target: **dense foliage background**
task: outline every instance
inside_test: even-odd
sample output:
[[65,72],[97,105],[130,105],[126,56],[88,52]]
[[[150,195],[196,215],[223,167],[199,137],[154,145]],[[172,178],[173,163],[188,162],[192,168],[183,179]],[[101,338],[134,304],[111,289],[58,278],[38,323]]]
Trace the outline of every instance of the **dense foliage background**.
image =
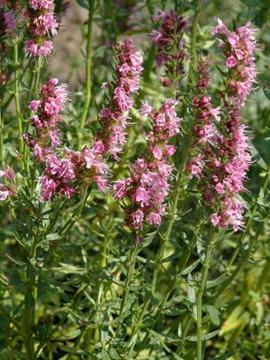
[[[205,264],[206,246],[209,236],[217,236],[208,265],[209,271],[203,295],[202,319],[203,333],[203,359],[257,359],[266,360],[270,358],[270,243],[269,201],[270,127],[270,9],[268,0],[212,0],[200,2],[200,15],[196,14],[197,1],[128,0],[100,1],[80,0],[76,4],[73,0],[69,3],[55,0],[57,14],[64,24],[56,38],[53,55],[42,61],[32,60],[24,55],[22,38],[18,35],[19,58],[14,60],[14,39],[3,38],[1,45],[6,49],[1,54],[1,166],[12,165],[17,175],[18,196],[0,203],[0,354],[0,359],[57,359],[61,360],[90,359],[196,359],[197,329],[198,325],[197,310],[201,279]],[[114,63],[113,45],[119,37],[131,35],[138,49],[143,51],[144,69],[136,102],[136,107],[132,110],[127,144],[119,162],[112,165],[114,180],[127,174],[131,162],[146,150],[144,129],[150,126],[137,112],[143,99],[156,106],[170,95],[170,90],[160,84],[161,71],[155,63],[156,50],[148,35],[156,26],[152,17],[160,9],[174,9],[187,20],[187,30],[184,36],[186,52],[190,54],[191,32],[195,16],[197,20],[196,54],[210,54],[213,80],[212,91],[214,101],[218,102],[223,59],[211,31],[219,16],[231,30],[251,20],[257,30],[258,49],[256,53],[257,83],[242,112],[243,122],[249,126],[252,145],[253,163],[246,182],[247,191],[243,195],[247,205],[244,230],[235,233],[229,229],[213,233],[203,201],[195,188],[195,182],[184,176],[177,210],[173,208],[176,186],[173,179],[166,214],[159,229],[145,225],[139,243],[134,232],[123,221],[124,202],[116,201],[109,192],[101,193],[94,186],[79,190],[70,200],[59,197],[50,202],[39,201],[33,185],[39,173],[32,156],[28,157],[31,178],[19,166],[17,119],[14,97],[14,82],[18,76],[19,82],[23,127],[27,126],[29,114],[27,103],[37,95],[35,87],[53,77],[58,77],[65,82],[70,82],[70,101],[61,127],[63,142],[74,149],[78,149],[78,142],[88,144],[99,127],[98,114],[106,96],[100,84],[112,79]],[[191,76],[191,86],[186,84],[190,60],[186,58],[184,79],[179,89],[180,99],[179,116],[183,117],[182,130],[177,142],[179,149],[175,163],[179,164],[186,145],[185,140],[194,114],[189,110],[196,73]],[[91,97],[90,110],[83,127],[80,122],[87,97],[85,89],[85,69],[88,11],[93,18],[91,53]],[[60,37],[69,43],[69,26],[65,19],[70,11],[78,11],[77,34],[69,45],[71,57],[66,59],[68,65],[56,63],[57,55],[66,52]],[[34,281],[29,283],[29,270],[34,269]],[[168,226],[172,226],[168,240],[164,242]],[[39,244],[34,254],[32,245],[36,240]],[[188,110],[183,112],[183,104]]]

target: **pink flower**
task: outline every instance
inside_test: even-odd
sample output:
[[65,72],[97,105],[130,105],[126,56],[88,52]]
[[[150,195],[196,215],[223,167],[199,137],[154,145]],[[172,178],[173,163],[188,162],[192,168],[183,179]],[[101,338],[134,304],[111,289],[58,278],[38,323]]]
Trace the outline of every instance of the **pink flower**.
[[147,102],[144,102],[141,107],[140,110],[141,115],[145,117],[149,116],[153,109]]
[[52,52],[53,46],[51,41],[49,40],[45,40],[47,41],[44,41],[42,45],[39,48],[36,56],[42,56],[46,57],[47,56]]
[[41,101],[39,100],[34,100],[30,102],[29,107],[31,111],[36,112],[38,109],[40,105]]
[[6,11],[8,12],[4,12],[4,23],[6,28],[6,32],[11,33],[13,33],[16,29],[16,20],[13,11]]
[[31,40],[26,40],[25,45],[25,50],[26,54],[34,57],[38,56],[38,46],[34,41],[30,39]]
[[211,115],[214,116],[215,120],[219,122],[221,118],[220,115],[220,107],[216,107],[218,108],[211,108],[210,113],[211,111]]
[[0,201],[5,201],[10,195],[10,191],[5,187],[1,184],[0,185]]
[[218,226],[220,223],[220,217],[219,215],[215,213],[216,214],[212,214],[211,217],[211,222],[214,226]]
[[190,172],[192,176],[199,177],[199,176],[202,172],[204,166],[204,162],[201,156],[197,156],[193,158],[188,162],[187,167],[188,171]]
[[116,199],[120,199],[124,197],[127,191],[127,181],[125,180],[117,180],[113,187],[114,195]]
[[8,199],[8,197],[12,196],[16,194],[14,182],[16,177],[14,170],[10,167],[9,167],[5,170],[0,170],[0,178],[3,178],[0,183],[0,201],[4,201]]
[[218,24],[213,30],[213,34],[216,35],[223,35],[228,36],[230,33],[228,29],[224,23],[223,23],[221,19],[218,18],[217,20]]
[[53,13],[47,12],[37,17],[33,20],[33,28],[34,26],[33,34],[36,36],[40,36],[48,34],[49,32],[53,35],[56,35],[58,26],[58,24],[55,18]]
[[149,200],[150,198],[149,194],[145,188],[141,186],[140,186],[135,190],[134,197],[135,202],[141,203],[140,204],[140,206],[143,207],[148,205],[149,204]]
[[140,210],[138,210],[136,211],[131,214],[132,224],[134,229],[136,230],[141,228],[143,223],[144,217],[144,213]]
[[235,47],[237,44],[239,40],[239,36],[235,33],[231,33],[228,37],[228,41],[232,47]]
[[54,5],[54,0],[29,0],[31,6],[34,10],[41,9],[47,9],[47,10],[51,9]]
[[152,153],[155,159],[161,160],[163,155],[163,153],[160,147],[156,146],[154,146],[152,150]]
[[229,56],[231,57],[227,58],[226,62],[226,66],[230,68],[232,68],[236,66],[237,62],[234,56]]
[[159,226],[161,223],[161,217],[159,213],[157,213],[151,212],[147,217],[147,222],[152,225]]
[[99,141],[95,141],[93,145],[93,151],[96,153],[103,154],[105,150],[105,148],[103,143],[100,139]]
[[40,176],[39,180],[41,188],[41,197],[42,201],[47,201],[51,199],[56,189],[56,184],[54,180],[50,178],[46,175],[45,175],[41,177]]

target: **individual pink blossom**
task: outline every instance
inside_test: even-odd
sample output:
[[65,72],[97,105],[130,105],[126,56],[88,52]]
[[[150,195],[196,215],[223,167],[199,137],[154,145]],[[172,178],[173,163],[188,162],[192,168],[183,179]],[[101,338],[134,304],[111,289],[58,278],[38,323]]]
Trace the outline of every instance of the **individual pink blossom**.
[[132,40],[129,38],[121,42],[116,47],[116,55],[117,59],[116,72],[116,80],[110,104],[101,110],[101,119],[103,124],[103,128],[97,136],[95,141],[102,145],[103,153],[110,155],[115,159],[118,159],[118,154],[122,151],[126,141],[126,131],[129,112],[133,106],[133,102],[132,95],[138,90],[139,84],[139,77],[142,70],[142,57],[140,53],[135,51],[133,45]]
[[144,212],[139,209],[131,213],[131,223],[134,229],[137,230],[141,228],[143,223],[144,217]]
[[202,156],[199,155],[194,157],[188,162],[187,167],[187,169],[190,173],[192,176],[199,177],[202,172],[202,171],[204,167],[204,161],[202,157]]
[[8,197],[13,196],[16,194],[15,182],[16,176],[14,170],[10,167],[9,167],[5,170],[0,170],[0,180],[1,178],[0,187],[0,201],[4,201],[8,199]]
[[140,110],[140,114],[145,117],[149,117],[148,116],[153,110],[152,106],[151,106],[146,102],[144,102],[141,106]]
[[237,62],[236,58],[233,56],[229,56],[231,57],[228,57],[226,61],[226,65],[228,68],[232,68],[236,66]]
[[15,16],[13,11],[6,11],[8,12],[4,12],[4,18],[5,28],[6,32],[11,33],[13,33],[16,29],[16,21]]

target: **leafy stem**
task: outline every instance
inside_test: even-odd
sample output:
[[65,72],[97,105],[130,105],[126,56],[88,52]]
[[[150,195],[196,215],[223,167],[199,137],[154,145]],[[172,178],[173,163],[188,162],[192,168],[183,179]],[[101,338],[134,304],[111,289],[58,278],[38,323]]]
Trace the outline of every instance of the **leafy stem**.
[[37,294],[36,284],[36,271],[35,267],[36,257],[36,250],[39,242],[39,238],[40,237],[36,236],[33,241],[29,258],[28,260],[27,269],[26,290],[24,304],[25,304],[24,311],[24,326],[23,326],[25,337],[25,345],[27,357],[28,360],[35,360],[34,343],[34,333],[33,329],[35,322],[35,314]]
[[202,353],[202,340],[203,332],[202,317],[203,297],[206,285],[211,257],[215,244],[216,236],[214,233],[214,228],[211,228],[209,236],[206,241],[205,248],[205,257],[202,264],[202,270],[201,275],[198,286],[196,303],[197,315],[197,360],[203,360]]
[[88,2],[89,6],[89,10],[87,26],[87,36],[86,55],[85,70],[86,74],[85,95],[85,101],[83,110],[82,115],[80,121],[79,145],[80,147],[80,143],[82,134],[89,111],[91,102],[91,67],[92,63],[91,58],[92,52],[91,54],[92,40],[92,32],[94,13],[95,4],[95,0],[89,0]]
[[21,154],[22,156],[24,148],[24,144],[22,136],[23,130],[23,120],[21,112],[20,101],[20,91],[19,80],[20,82],[19,75],[19,66],[18,45],[18,40],[16,39],[14,46],[13,52],[14,60],[14,68],[15,68],[14,72],[15,78],[14,85],[14,89],[15,105],[18,124],[19,147],[20,156]]
[[130,284],[130,283],[132,279],[135,267],[137,252],[138,248],[136,245],[132,245],[132,247],[130,250],[127,265],[128,266],[127,273],[125,281],[123,296],[120,307],[119,315],[118,320],[118,325],[116,331],[116,337],[119,333],[121,324],[122,324],[123,316],[127,301],[129,296]]

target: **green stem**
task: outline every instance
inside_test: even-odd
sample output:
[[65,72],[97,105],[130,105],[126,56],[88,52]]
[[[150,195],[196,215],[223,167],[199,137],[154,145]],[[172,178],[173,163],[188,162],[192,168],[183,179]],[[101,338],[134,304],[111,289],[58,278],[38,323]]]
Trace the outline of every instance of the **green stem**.
[[257,293],[261,293],[263,291],[264,285],[269,275],[270,269],[270,258],[267,258],[264,266],[260,275],[259,279],[257,283],[256,290]]
[[25,336],[25,347],[27,356],[27,360],[35,360],[34,343],[34,333],[33,329],[35,322],[35,311],[36,307],[37,291],[35,283],[36,283],[36,271],[33,262],[35,262],[36,256],[36,251],[39,240],[35,238],[32,245],[30,256],[28,260],[27,271],[26,287],[26,291],[24,303],[25,303],[24,314],[24,321],[23,328]]
[[123,318],[122,320],[123,313],[129,296],[129,288],[130,284],[133,274],[135,266],[136,260],[137,250],[137,246],[133,244],[133,248],[130,251],[127,266],[128,266],[127,273],[125,281],[124,290],[123,296],[120,308],[118,320],[118,325],[116,331],[116,337],[119,333]]
[[143,75],[143,80],[146,82],[148,82],[150,78],[152,69],[156,58],[156,49],[155,45],[152,45],[149,50],[148,55],[148,56],[144,62],[143,67],[144,68]]
[[[26,109],[28,109],[28,104],[31,99],[34,99],[38,92],[38,89],[40,81],[40,72],[42,65],[42,60],[40,57],[36,62],[34,67],[32,70],[30,67],[29,88],[31,90],[26,98]],[[23,151],[23,159],[25,166],[25,170],[26,168],[29,175],[30,173],[29,165],[27,161],[29,154],[29,150],[25,143],[24,142]],[[29,125],[29,121],[27,121],[24,128],[24,132],[28,134]],[[34,82],[33,79],[33,74],[34,76]]]
[[197,360],[202,360],[202,339],[203,333],[202,318],[203,296],[205,289],[207,280],[211,257],[214,246],[214,244],[213,231],[211,231],[209,238],[206,243],[206,249],[201,276],[199,283],[197,294],[197,304],[196,302],[197,308]]
[[19,66],[18,47],[18,43],[17,40],[14,46],[14,58],[15,76],[14,87],[15,105],[17,117],[18,125],[19,146],[19,151],[22,156],[23,153],[24,144],[22,136],[23,128],[23,121],[21,113],[20,103],[19,82]]
[[75,223],[80,217],[85,206],[88,198],[92,190],[88,191],[89,187],[89,185],[84,188],[82,198],[79,203],[77,207],[69,219],[59,231],[58,231],[62,238],[67,234]]
[[92,34],[93,20],[94,14],[95,0],[88,0],[89,8],[88,22],[87,35],[86,57],[85,68],[86,76],[85,93],[85,101],[82,115],[80,121],[79,145],[80,147],[80,143],[82,134],[89,111],[91,102],[91,60]]
[[202,0],[198,0],[196,4],[195,14],[194,18],[193,23],[191,38],[191,61],[189,69],[188,80],[192,79],[191,78],[191,72],[195,70],[197,63],[197,53],[196,49],[197,37],[197,30],[199,22],[200,14],[201,12]]

